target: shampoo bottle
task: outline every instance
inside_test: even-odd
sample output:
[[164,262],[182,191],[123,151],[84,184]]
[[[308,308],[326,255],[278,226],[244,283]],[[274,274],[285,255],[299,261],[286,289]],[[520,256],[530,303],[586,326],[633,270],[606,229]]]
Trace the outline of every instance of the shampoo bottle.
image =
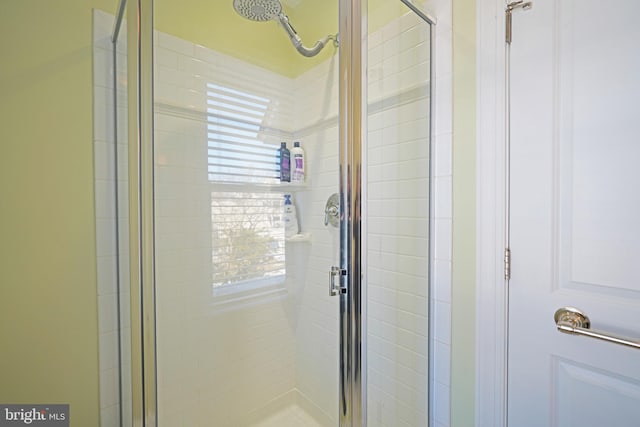
[[280,174],[280,182],[290,182],[291,178],[290,169],[290,152],[286,146],[286,142],[281,142],[281,146],[278,150],[278,159]]
[[293,149],[290,151],[291,156],[291,181],[300,183],[304,182],[305,176],[305,167],[304,150],[300,146],[300,142],[295,141]]
[[289,238],[294,236],[299,233],[299,228],[295,206],[292,202],[290,194],[285,194],[284,213],[285,238]]

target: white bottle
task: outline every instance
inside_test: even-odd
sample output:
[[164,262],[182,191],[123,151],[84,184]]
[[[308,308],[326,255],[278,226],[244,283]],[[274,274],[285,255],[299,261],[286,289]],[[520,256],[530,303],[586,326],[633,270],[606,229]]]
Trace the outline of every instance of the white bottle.
[[299,183],[304,182],[305,176],[305,165],[304,150],[300,146],[300,142],[294,142],[294,147],[290,150],[291,172],[291,182],[297,182]]
[[290,194],[285,194],[284,215],[285,238],[289,238],[294,236],[299,233],[299,227],[297,219],[296,209],[294,204],[292,203]]

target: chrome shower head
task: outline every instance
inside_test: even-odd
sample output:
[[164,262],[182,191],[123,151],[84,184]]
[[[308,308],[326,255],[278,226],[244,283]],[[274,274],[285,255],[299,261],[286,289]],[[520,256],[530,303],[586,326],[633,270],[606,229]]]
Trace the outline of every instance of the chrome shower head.
[[282,12],[282,4],[277,0],[233,0],[233,6],[237,13],[250,20],[262,22],[272,20],[276,20]]
[[254,21],[263,22],[273,20],[279,22],[282,27],[287,33],[291,41],[298,52],[307,57],[311,57],[318,54],[331,39],[337,48],[338,43],[338,35],[329,35],[320,40],[311,48],[305,47],[297,33],[290,23],[288,16],[282,11],[282,5],[279,0],[233,0],[233,6],[236,12],[243,17]]

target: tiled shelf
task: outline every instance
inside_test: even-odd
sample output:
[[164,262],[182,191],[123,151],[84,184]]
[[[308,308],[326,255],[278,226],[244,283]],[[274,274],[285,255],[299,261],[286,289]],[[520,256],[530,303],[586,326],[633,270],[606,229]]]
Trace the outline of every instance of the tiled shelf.
[[287,244],[292,243],[310,243],[312,240],[312,234],[310,233],[299,233],[291,237],[285,238],[285,241]]

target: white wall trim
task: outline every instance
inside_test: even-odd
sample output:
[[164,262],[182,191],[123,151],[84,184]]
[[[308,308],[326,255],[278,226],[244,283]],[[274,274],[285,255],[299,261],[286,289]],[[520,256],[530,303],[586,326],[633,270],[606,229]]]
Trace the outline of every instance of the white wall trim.
[[503,261],[505,234],[505,195],[504,191],[505,175],[505,47],[504,36],[505,20],[504,15],[505,5],[504,0],[477,0],[477,71],[478,79],[477,190],[477,228],[476,373],[476,426],[507,427],[507,342],[508,294],[504,278]]

